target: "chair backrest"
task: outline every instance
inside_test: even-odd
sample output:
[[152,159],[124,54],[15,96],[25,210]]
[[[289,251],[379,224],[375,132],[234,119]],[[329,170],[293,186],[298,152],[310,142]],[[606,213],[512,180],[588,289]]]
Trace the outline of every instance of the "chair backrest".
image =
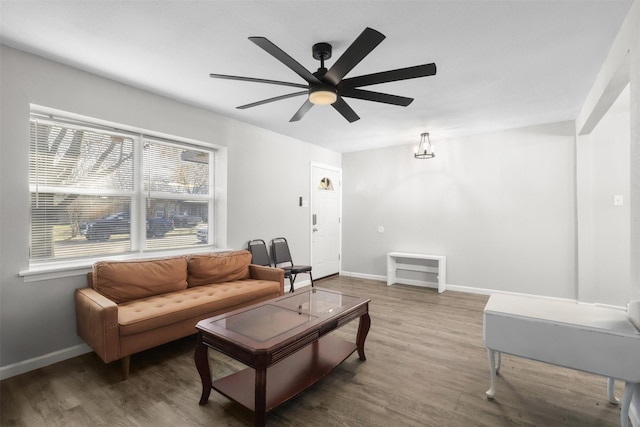
[[250,263],[263,266],[271,266],[271,262],[267,251],[267,247],[265,241],[261,239],[256,239],[248,242],[248,250],[252,255],[252,259]]
[[293,265],[293,263],[288,244],[287,240],[283,237],[274,238],[271,242],[271,252],[273,257],[274,265],[277,266],[280,264],[286,264]]

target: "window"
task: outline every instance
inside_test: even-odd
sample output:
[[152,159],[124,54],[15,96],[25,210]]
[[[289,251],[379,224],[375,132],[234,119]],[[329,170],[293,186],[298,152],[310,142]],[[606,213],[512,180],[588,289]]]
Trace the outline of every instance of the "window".
[[185,248],[212,242],[209,224],[214,212],[213,171],[215,150],[204,146],[108,128],[100,125],[32,112],[30,122],[30,259],[32,263]]

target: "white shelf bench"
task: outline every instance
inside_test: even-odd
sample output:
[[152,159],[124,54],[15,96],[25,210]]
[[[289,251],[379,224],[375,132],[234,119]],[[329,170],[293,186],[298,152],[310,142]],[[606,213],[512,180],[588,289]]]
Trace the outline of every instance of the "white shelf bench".
[[[446,282],[446,256],[398,252],[387,253],[387,285],[389,286],[395,283],[407,284],[411,285],[437,288],[439,293],[445,292]],[[404,278],[398,277],[398,270],[437,274],[437,282]],[[436,267],[429,266],[419,261],[424,260],[436,261],[437,265]],[[412,263],[412,260],[417,260],[417,262]]]

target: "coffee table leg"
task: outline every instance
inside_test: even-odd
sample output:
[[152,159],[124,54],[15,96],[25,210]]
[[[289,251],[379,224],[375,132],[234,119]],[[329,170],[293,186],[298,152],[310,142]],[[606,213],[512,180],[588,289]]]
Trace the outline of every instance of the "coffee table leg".
[[357,334],[357,338],[356,342],[359,359],[364,361],[366,358],[364,351],[364,345],[366,337],[370,328],[370,317],[368,312],[360,317],[359,325]]
[[208,355],[208,347],[203,344],[201,333],[198,333],[198,340],[194,356],[194,361],[202,382],[202,391],[201,398],[199,402],[200,405],[204,405],[208,400],[212,387],[212,382],[210,369]]
[[266,422],[266,368],[256,368],[255,371],[255,427],[264,427]]

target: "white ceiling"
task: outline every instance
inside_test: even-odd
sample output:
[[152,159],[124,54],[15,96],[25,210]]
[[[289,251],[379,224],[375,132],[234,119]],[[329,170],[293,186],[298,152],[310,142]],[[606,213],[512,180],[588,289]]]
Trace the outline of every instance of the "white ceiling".
[[[432,140],[481,132],[575,119],[633,0],[476,1],[353,1],[117,1],[113,0],[29,1],[0,0],[0,42],[11,46],[230,117],[341,152],[418,142],[420,132],[430,131]],[[346,77],[433,62],[437,63],[437,76],[371,86],[366,89],[416,98],[407,108],[352,99],[345,99],[362,119],[350,124],[330,106],[314,106],[302,120],[293,124],[288,121],[305,99],[297,97],[239,111],[236,106],[299,90],[280,86],[211,79],[210,72],[304,83],[302,79],[246,38],[250,36],[264,36],[313,72],[320,64],[311,57],[311,46],[320,41],[333,44],[333,58],[326,63],[328,68],[367,26],[382,32],[388,37]]]

